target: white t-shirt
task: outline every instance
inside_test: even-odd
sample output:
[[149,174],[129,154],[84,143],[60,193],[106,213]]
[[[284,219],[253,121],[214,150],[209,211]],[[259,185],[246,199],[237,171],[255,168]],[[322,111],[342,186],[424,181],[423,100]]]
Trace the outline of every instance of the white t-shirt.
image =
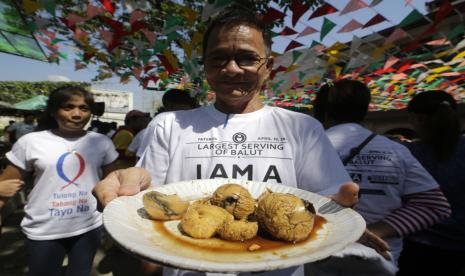
[[92,189],[102,176],[101,167],[114,161],[118,155],[110,139],[104,135],[98,133],[90,132],[81,137],[73,139],[66,139],[56,135],[47,130],[27,134],[17,141],[10,152],[6,154],[9,161],[25,171],[34,173],[34,186],[28,198],[25,208],[25,216],[21,223],[23,231],[30,240],[50,240],[76,236],[96,228],[102,225],[101,214],[96,209],[96,199],[91,193]]
[[136,156],[140,157],[143,151],[141,152],[140,148],[145,148],[146,146],[142,145],[143,138],[146,132],[147,132],[147,128],[144,128],[136,134],[136,135],[132,141],[129,145],[127,150],[131,152],[136,154]]
[[8,133],[9,132],[11,132],[15,131],[15,135],[16,139],[18,139],[27,134],[34,131],[36,127],[36,125],[34,124],[27,124],[23,122],[18,122],[20,123],[15,123],[7,128]]
[[[225,114],[218,111],[212,105],[191,110],[161,113],[153,119],[149,126],[144,139],[148,145],[137,165],[145,168],[151,173],[153,185],[158,185],[191,179],[234,178],[281,184],[323,194],[334,194],[340,185],[350,180],[338,156],[331,145],[320,124],[310,116],[280,108],[266,106],[255,112],[244,114]],[[294,267],[284,271],[265,272],[266,275],[303,275],[303,267]],[[166,275],[195,275],[190,272],[169,269],[165,269]]]
[[[381,220],[394,211],[402,206],[402,196],[438,188],[438,184],[413,156],[406,147],[383,136],[377,135],[345,166],[354,181],[360,185],[360,198],[355,208],[364,218],[368,224]],[[355,123],[346,123],[329,128],[326,132],[338,154],[343,158],[349,155],[349,151],[364,141],[372,132]],[[397,260],[402,249],[402,238],[392,238],[387,240],[395,260]]]

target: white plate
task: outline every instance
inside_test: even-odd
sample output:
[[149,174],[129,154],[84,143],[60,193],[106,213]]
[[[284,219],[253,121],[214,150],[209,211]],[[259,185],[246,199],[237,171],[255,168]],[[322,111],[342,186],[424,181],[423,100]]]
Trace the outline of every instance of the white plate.
[[[225,250],[223,249],[241,245],[237,242],[229,242],[216,239],[199,240],[183,236],[177,229],[178,220],[162,223],[155,223],[144,215],[142,197],[146,190],[136,195],[120,197],[110,202],[103,212],[103,219],[104,225],[109,234],[125,249],[143,258],[170,266],[191,270],[214,272],[229,272],[263,271],[281,269],[322,259],[342,249],[359,238],[365,229],[365,222],[359,214],[350,209],[344,209],[336,213],[321,215],[328,221],[316,233],[312,238],[304,242],[266,250],[260,250],[252,252],[245,250]],[[154,189],[160,192],[168,194],[178,194],[181,198],[192,200],[211,195],[216,188],[226,183],[237,183],[247,188],[255,199],[268,188],[275,192],[290,193],[295,195],[312,203],[316,210],[330,199],[306,191],[282,185],[232,179],[212,179],[210,180],[196,180],[173,183]],[[211,241],[216,247],[219,243],[224,242],[220,248],[208,248]],[[168,232],[162,230],[168,228]]]

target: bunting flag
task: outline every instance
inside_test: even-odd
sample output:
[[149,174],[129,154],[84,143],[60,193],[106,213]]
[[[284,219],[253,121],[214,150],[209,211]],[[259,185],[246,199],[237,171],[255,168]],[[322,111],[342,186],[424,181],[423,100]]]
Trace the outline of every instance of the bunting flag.
[[415,9],[413,9],[412,12],[409,13],[397,26],[398,28],[402,28],[412,24],[422,19],[423,19],[423,15]]
[[115,11],[115,9],[113,5],[110,0],[100,0],[100,1],[105,9],[105,10],[109,12],[113,15]]
[[308,19],[308,20],[325,15],[337,12],[338,10],[334,7],[331,5],[327,3],[325,3],[320,7],[315,10]]
[[295,63],[299,57],[303,54],[302,52],[295,50],[297,51],[292,51],[292,63]]
[[435,46],[439,46],[450,45],[451,43],[450,41],[445,38],[440,38],[442,39],[438,39],[427,42],[426,45]]
[[384,0],[373,0],[371,4],[370,3],[370,7],[373,7],[377,5],[383,1]]
[[393,43],[407,36],[408,35],[403,29],[399,28],[398,28],[394,30],[385,41],[385,45]]
[[270,23],[277,20],[280,20],[285,17],[286,14],[276,9],[271,7],[263,17],[262,20],[267,23]]
[[362,28],[366,28],[371,26],[376,25],[382,22],[386,21],[386,18],[380,14],[376,14],[375,16],[371,18],[368,22],[364,24]]
[[301,32],[299,34],[297,37],[297,38],[312,34],[318,32],[316,29],[309,26],[305,26],[307,27]]
[[358,29],[364,25],[354,19],[353,19],[350,21],[337,32],[340,33],[350,32],[356,29]]
[[350,1],[340,13],[340,15],[343,15],[360,9],[368,6],[366,3],[361,0],[350,0]]
[[309,5],[301,4],[301,1],[296,0],[292,0],[290,8],[292,12],[292,25],[294,28],[296,24],[300,18],[310,7]]
[[391,67],[399,61],[400,59],[394,56],[390,56],[384,65],[384,68],[383,69],[385,70]]
[[285,36],[297,34],[297,33],[299,33],[294,30],[286,26],[285,27],[279,34],[280,35]]
[[285,49],[284,52],[286,52],[295,48],[299,47],[304,46],[303,44],[294,40],[292,40]]
[[320,41],[322,41],[325,36],[336,26],[336,23],[335,23],[331,21],[325,17],[323,22],[320,34]]
[[24,0],[22,4],[23,4],[23,8],[27,15],[28,14],[32,14],[34,13],[41,8],[41,6],[38,2],[31,0]]

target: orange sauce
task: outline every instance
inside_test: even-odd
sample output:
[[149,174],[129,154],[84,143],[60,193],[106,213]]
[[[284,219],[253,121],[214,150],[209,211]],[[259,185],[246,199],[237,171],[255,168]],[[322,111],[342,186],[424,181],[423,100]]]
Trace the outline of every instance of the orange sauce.
[[237,253],[252,252],[247,249],[253,245],[258,245],[261,247],[256,252],[261,252],[265,250],[272,250],[289,247],[308,242],[315,239],[318,231],[327,222],[326,219],[316,214],[313,228],[307,239],[296,243],[287,242],[273,239],[264,235],[258,235],[252,239],[240,242],[241,241],[228,241],[217,238],[206,239],[212,241],[208,243],[199,243],[197,239],[181,237],[179,237],[171,233],[165,226],[163,222],[159,221],[153,221],[153,226],[155,230],[165,237],[183,246],[215,252],[226,252],[230,253],[239,252]]

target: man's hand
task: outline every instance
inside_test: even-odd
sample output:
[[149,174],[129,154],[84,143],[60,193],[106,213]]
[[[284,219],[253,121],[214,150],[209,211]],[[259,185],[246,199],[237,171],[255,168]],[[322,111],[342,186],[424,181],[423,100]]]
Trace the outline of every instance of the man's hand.
[[0,182],[0,197],[10,197],[14,196],[23,186],[25,182],[20,179],[9,179],[1,181]]
[[93,192],[98,201],[98,209],[101,211],[110,201],[119,196],[125,196],[134,195],[143,190],[147,189],[151,184],[151,177],[148,171],[142,168],[136,167],[131,167],[131,168],[113,171],[109,175],[95,185]]
[[390,249],[388,244],[382,239],[372,232],[370,230],[366,229],[365,231],[358,241],[360,243],[375,250],[376,251],[387,260],[391,260],[391,256],[388,252]]
[[358,201],[358,197],[359,187],[356,183],[352,182],[346,182],[340,187],[338,192],[330,197],[333,200],[337,203],[345,207],[353,207]]
[[[347,182],[340,187],[339,192],[331,196],[332,199],[339,204],[345,207],[353,207],[358,201],[358,197],[359,187],[356,183],[352,182]],[[388,244],[381,238],[374,233],[367,229],[366,229],[364,233],[358,242],[368,247],[372,248],[385,258],[387,260],[391,260],[391,256],[388,252],[389,248]]]

